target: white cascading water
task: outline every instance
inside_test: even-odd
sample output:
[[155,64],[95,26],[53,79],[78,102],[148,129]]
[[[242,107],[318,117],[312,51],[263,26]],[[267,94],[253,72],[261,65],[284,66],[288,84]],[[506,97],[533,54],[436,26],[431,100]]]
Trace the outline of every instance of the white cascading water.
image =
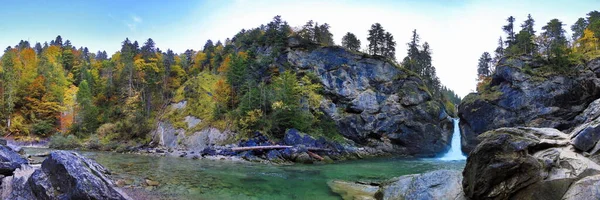
[[457,119],[453,119],[453,126],[454,124],[453,133],[450,149],[447,153],[440,158],[440,160],[452,161],[453,160],[465,160],[466,156],[462,153],[461,146],[461,135],[459,125],[459,120]]

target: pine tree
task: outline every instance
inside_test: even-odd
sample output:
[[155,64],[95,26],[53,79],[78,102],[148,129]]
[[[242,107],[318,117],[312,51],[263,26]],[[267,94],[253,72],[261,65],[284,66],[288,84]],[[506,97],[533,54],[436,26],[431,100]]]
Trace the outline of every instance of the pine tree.
[[385,31],[381,25],[382,24],[376,23],[372,25],[368,35],[369,35],[367,39],[369,42],[368,48],[368,52],[373,55],[378,55],[383,56],[383,51],[385,39]]
[[505,43],[509,46],[513,44],[515,40],[514,24],[515,18],[512,16],[510,16],[507,20],[508,24],[502,27],[503,31],[507,34],[507,37]]
[[478,77],[486,77],[490,76],[491,72],[490,68],[492,59],[489,53],[488,52],[484,52],[479,59],[477,71],[478,73]]
[[331,32],[329,30],[330,27],[329,24],[325,23],[321,25],[315,25],[314,36],[315,34],[315,42],[321,45],[326,46],[330,46],[334,45],[333,38],[332,39],[333,36]]
[[342,39],[342,46],[351,50],[355,51],[359,51],[360,49],[361,42],[360,41],[353,33],[348,32]]
[[41,54],[43,50],[43,47],[42,46],[38,41],[35,45],[34,49],[36,53],[38,56],[41,55]]
[[567,40],[564,34],[565,30],[562,28],[564,25],[560,20],[556,19],[552,19],[546,26],[542,27],[543,32],[542,35],[547,38],[546,45],[548,48],[546,52],[547,59],[560,66],[565,65],[566,60]]
[[151,58],[156,58],[156,53],[155,42],[150,38],[148,38],[148,39],[142,47],[141,49],[142,57],[144,60],[148,62]]
[[498,41],[498,46],[495,50],[494,52],[495,54],[494,58],[494,62],[498,62],[504,55],[504,51],[505,51],[504,47],[504,43],[502,39],[502,37],[500,37]]
[[384,37],[384,45],[383,56],[389,58],[393,60],[396,60],[395,55],[395,49],[396,43],[394,40],[393,36],[388,32],[387,31]]
[[14,60],[16,56],[14,51],[8,49],[2,57],[1,63],[2,69],[2,79],[1,84],[2,88],[2,111],[1,109],[3,115],[6,119],[6,127],[11,127],[11,117],[14,110],[15,104],[17,97],[16,95],[17,91],[17,77]]
[[584,31],[588,25],[587,21],[583,18],[579,18],[571,27],[571,29],[573,32],[572,38],[574,42],[575,41],[579,39],[579,38],[583,36]]
[[403,61],[403,65],[408,68],[408,69],[417,73],[420,74],[422,70],[419,66],[417,62],[417,59],[420,54],[419,48],[420,48],[419,42],[420,40],[419,36],[416,31],[416,29],[415,29],[412,34],[411,41],[406,45],[408,46],[407,55],[404,59]]

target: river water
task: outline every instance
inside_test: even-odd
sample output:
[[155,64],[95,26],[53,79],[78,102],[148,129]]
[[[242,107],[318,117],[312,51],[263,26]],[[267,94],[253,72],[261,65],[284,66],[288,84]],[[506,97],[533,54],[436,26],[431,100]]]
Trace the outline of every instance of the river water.
[[[280,166],[230,161],[197,160],[169,157],[160,157],[102,152],[79,152],[84,156],[92,158],[112,171],[114,180],[122,179],[135,182],[133,185],[138,185],[147,178],[158,181],[160,185],[154,188],[140,188],[140,190],[151,190],[152,193],[173,199],[320,199],[342,199],[330,190],[326,183],[331,180],[364,181],[380,181],[403,175],[425,172],[440,169],[451,169],[462,170],[465,164],[464,160],[454,161],[445,161],[438,159],[411,159],[389,158],[356,160],[324,165],[308,165],[298,164],[290,166]],[[26,148],[27,153],[37,153],[47,151],[49,149],[40,149]]]

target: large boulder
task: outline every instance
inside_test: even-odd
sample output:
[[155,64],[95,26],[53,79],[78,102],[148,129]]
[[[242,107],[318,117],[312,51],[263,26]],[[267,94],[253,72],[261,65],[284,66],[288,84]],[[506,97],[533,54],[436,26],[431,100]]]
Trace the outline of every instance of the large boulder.
[[481,134],[478,138],[481,142],[471,153],[467,159],[467,163],[463,173],[463,188],[466,196],[471,199],[561,199],[572,183],[587,176],[600,173],[600,166],[582,155],[575,152],[570,145],[569,136],[555,129],[547,128],[536,128],[520,127],[518,128],[501,128]]
[[572,143],[575,148],[581,151],[588,152],[594,154],[600,151],[600,143],[597,142],[600,140],[600,98],[590,104],[587,109],[578,116],[577,118],[584,123],[574,128],[571,132]]
[[6,146],[2,145],[0,145],[0,175],[8,176],[12,175],[15,170],[21,167],[21,165],[28,164],[28,161],[10,148]]
[[461,200],[466,199],[462,189],[462,176],[460,171],[448,170],[439,170],[422,174],[401,176],[392,182],[384,185],[381,188],[378,195],[379,199],[395,200],[414,199],[421,199],[440,200],[444,199],[455,200]]
[[373,57],[351,52],[339,47],[320,47],[310,51],[300,48],[291,48],[285,55],[285,62],[301,73],[310,73],[315,75],[324,87],[324,98],[321,104],[321,110],[330,118],[334,120],[340,133],[360,146],[365,146],[377,149],[387,154],[432,155],[438,154],[446,150],[450,142],[452,130],[452,123],[443,104],[433,99],[424,82],[419,76],[379,57]]
[[479,142],[477,136],[487,131],[504,127],[515,127],[522,126],[555,128],[566,132],[585,121],[587,116],[578,117],[593,101],[600,98],[600,81],[593,69],[600,67],[600,61],[592,61],[586,65],[570,66],[573,71],[566,73],[554,73],[547,67],[536,68],[540,65],[530,59],[520,59],[513,58],[501,60],[497,66],[490,83],[481,93],[473,93],[466,96],[459,107],[460,126],[462,131],[462,147],[464,152],[470,152]]
[[349,182],[343,181],[336,180],[328,182],[328,186],[330,187],[331,191],[338,194],[345,200],[376,200],[375,196],[380,188],[376,185],[372,185],[358,182]]
[[572,184],[568,191],[567,191],[563,197],[563,199],[568,200],[581,200],[600,199],[600,175],[596,175],[594,176],[590,176],[582,179]]
[[382,183],[336,181],[330,181],[328,184],[331,190],[339,195],[344,199],[352,200],[361,199],[406,200],[416,200],[420,199],[437,200],[462,200],[466,199],[463,192],[461,183],[462,179],[461,172],[452,170],[438,170],[422,174],[416,174],[401,176]]
[[74,152],[62,151],[56,151],[51,153],[47,159],[42,164],[41,169],[35,171],[27,181],[34,195],[39,199],[119,199],[129,199],[129,197],[113,186],[115,184],[105,175],[109,174],[108,170],[94,161],[86,158]]
[[36,170],[30,166],[26,165],[22,165],[21,168],[15,170],[13,175],[3,178],[1,182],[0,188],[0,198],[2,199],[21,200],[25,200],[38,199],[33,193],[30,186],[27,182],[33,172]]

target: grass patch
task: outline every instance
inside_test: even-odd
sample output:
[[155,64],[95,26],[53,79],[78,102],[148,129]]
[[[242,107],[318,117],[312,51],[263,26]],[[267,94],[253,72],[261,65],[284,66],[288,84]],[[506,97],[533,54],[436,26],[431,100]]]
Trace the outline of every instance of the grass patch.
[[50,137],[49,145],[49,148],[56,149],[75,149],[81,147],[81,142],[73,135],[64,136],[61,134],[56,134]]

